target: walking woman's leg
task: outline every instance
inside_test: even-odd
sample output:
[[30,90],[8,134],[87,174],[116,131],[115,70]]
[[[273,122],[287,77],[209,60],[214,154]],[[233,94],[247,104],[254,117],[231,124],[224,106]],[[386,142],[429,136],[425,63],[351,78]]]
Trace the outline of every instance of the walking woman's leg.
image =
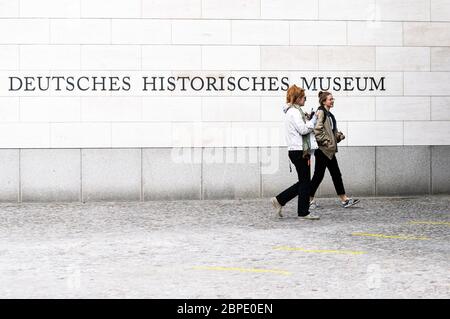
[[291,199],[296,196],[298,196],[298,207],[297,212],[300,219],[311,220],[317,220],[321,217],[311,214],[309,210],[310,178],[311,178],[310,167],[310,156],[307,158],[303,158],[303,151],[292,151],[294,152],[289,152],[289,156],[296,169],[299,181],[295,184],[281,193],[275,198],[272,199],[278,202],[274,204],[274,208],[276,206],[278,215],[282,218],[281,209],[281,203],[285,204],[287,199]]
[[299,183],[297,182],[276,196],[276,198],[278,202],[281,206],[285,206],[287,203],[298,195],[298,185]]
[[328,162],[328,168],[337,194],[341,199],[342,200],[346,200],[346,194],[342,178],[342,176],[335,154],[332,159]]
[[325,172],[327,165],[328,158],[323,153],[320,149],[316,149],[314,153],[315,159],[315,168],[313,177],[311,181],[310,192],[310,199],[311,201],[314,197],[316,192],[324,177]]
[[309,158],[305,158],[301,157],[298,161],[296,167],[299,179],[298,192],[298,211],[297,209],[298,216],[305,216],[309,215],[309,196],[310,192],[311,176],[309,163]]
[[336,156],[332,156],[334,157],[328,162],[328,168],[330,172],[336,192],[341,201],[343,208],[347,208],[359,203],[361,201],[358,199],[354,199],[347,196],[346,193],[343,183],[342,179],[342,175],[340,171]]
[[[298,188],[299,182],[297,182],[279,194],[275,197],[278,202],[281,206],[285,206],[287,203],[298,195]],[[289,151],[289,156],[290,160],[294,163],[295,160],[299,157],[301,157],[301,151]]]

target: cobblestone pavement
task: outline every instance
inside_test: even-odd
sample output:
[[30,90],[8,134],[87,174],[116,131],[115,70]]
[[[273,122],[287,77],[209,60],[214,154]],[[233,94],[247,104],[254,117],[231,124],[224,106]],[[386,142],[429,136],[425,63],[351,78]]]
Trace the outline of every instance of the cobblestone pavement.
[[0,298],[318,298],[450,298],[450,196],[399,198],[363,198],[359,207],[345,209],[338,207],[336,199],[321,199],[316,211],[323,218],[319,221],[302,221],[295,218],[295,200],[286,207],[286,216],[283,220],[275,217],[268,200],[151,202],[35,204],[0,204]]

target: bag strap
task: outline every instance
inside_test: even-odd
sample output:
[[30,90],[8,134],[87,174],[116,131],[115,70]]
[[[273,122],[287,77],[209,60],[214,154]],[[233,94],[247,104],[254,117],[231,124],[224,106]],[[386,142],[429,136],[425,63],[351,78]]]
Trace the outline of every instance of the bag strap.
[[325,107],[321,106],[318,107],[318,112],[320,110],[321,112],[322,110],[324,114],[323,123],[321,124],[325,123],[326,119],[328,115],[328,112]]
[[323,106],[319,106],[318,111],[320,110],[323,111],[324,114],[323,123],[324,124],[327,118],[327,117],[331,117],[330,118],[332,122],[333,132],[336,132],[337,128],[336,126],[337,126],[335,118],[333,114],[324,107]]

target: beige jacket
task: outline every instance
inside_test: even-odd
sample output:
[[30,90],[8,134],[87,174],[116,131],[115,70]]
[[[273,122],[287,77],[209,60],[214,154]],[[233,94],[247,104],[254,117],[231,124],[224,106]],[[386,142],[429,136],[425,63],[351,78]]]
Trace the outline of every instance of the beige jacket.
[[317,121],[316,125],[314,129],[315,136],[320,150],[331,160],[337,151],[337,144],[346,137],[342,133],[335,129],[336,135],[333,131],[332,126],[332,120],[329,115],[324,122],[325,113],[320,109],[316,112],[317,117]]

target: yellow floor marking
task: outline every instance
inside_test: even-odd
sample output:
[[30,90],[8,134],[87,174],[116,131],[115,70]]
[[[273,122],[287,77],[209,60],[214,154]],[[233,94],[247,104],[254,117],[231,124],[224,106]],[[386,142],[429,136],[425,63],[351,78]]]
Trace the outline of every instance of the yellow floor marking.
[[199,267],[194,267],[194,269],[199,270],[203,270],[224,271],[232,271],[243,272],[262,273],[274,273],[284,275],[291,275],[291,272],[275,269],[267,269],[247,268],[229,267],[211,266],[197,266]]
[[436,225],[446,225],[450,226],[450,222],[446,222],[432,221],[411,221],[410,224],[419,224]]
[[298,251],[310,253],[323,253],[340,254],[359,255],[364,254],[367,252],[361,251],[357,251],[337,250],[324,250],[312,249],[308,249],[293,247],[282,246],[280,247],[274,247],[275,250],[292,251]]
[[379,234],[361,233],[353,233],[352,236],[358,236],[371,237],[384,238],[395,239],[414,240],[430,240],[429,238],[425,237],[404,236],[396,235],[389,235]]

